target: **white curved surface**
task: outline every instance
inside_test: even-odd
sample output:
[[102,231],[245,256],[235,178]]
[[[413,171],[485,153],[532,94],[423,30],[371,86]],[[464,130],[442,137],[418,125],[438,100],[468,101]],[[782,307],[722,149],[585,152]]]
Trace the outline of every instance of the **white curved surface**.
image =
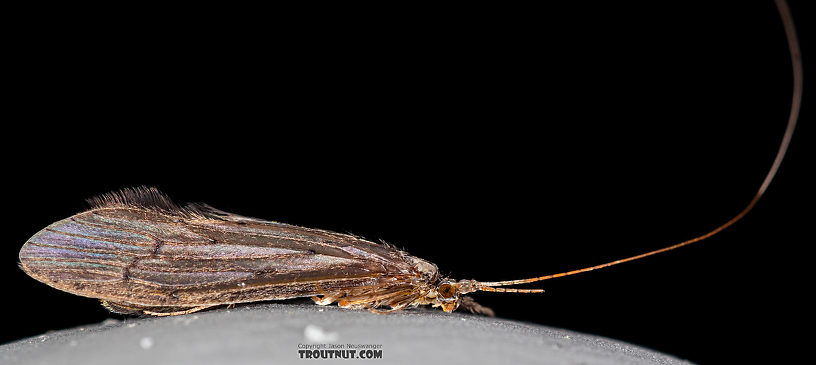
[[[415,309],[387,315],[377,315],[364,311],[345,310],[334,306],[323,307],[311,304],[270,303],[215,310],[174,317],[152,318],[131,318],[121,321],[112,319],[96,325],[52,332],[0,346],[0,364],[104,364],[108,365],[209,364],[273,364],[288,363],[370,361],[381,364],[450,363],[494,364],[502,363],[571,364],[683,364],[687,362],[653,351],[610,339],[525,323],[456,313],[448,314],[438,310]],[[300,358],[299,344],[320,343],[382,345],[382,358],[363,360],[312,360]]]

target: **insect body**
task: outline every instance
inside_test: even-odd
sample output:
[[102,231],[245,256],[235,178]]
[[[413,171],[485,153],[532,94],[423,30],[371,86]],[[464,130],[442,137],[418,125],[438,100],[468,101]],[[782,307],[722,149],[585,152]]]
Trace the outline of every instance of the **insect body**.
[[437,266],[386,244],[377,244],[355,236],[267,221],[230,214],[199,203],[180,208],[155,188],[135,188],[105,195],[92,200],[93,208],[53,224],[34,235],[20,250],[21,267],[32,277],[55,288],[79,295],[102,299],[104,305],[115,312],[166,315],[187,313],[219,305],[310,296],[323,305],[335,302],[345,308],[368,308],[373,311],[398,310],[408,306],[429,305],[451,312],[463,303],[472,311],[489,312],[471,301],[461,299],[460,295],[479,290],[479,283],[471,280],[455,281],[440,277]]

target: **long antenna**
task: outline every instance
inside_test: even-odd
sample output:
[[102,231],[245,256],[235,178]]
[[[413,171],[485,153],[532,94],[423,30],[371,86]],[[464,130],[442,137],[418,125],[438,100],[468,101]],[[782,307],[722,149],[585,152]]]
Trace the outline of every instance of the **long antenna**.
[[487,291],[529,293],[541,292],[540,289],[517,289],[491,288],[497,286],[503,286],[530,283],[582,273],[640,259],[682,247],[708,238],[716,234],[740,220],[752,209],[765,192],[773,179],[788,149],[798,118],[802,96],[803,74],[800,50],[791,12],[785,0],[775,0],[776,4],[783,23],[791,56],[793,72],[793,89],[791,109],[786,130],[776,156],[770,169],[758,191],[744,209],[734,217],[720,226],[707,233],[677,244],[634,256],[598,265],[566,272],[526,279],[491,282],[478,282],[477,286],[479,290]]

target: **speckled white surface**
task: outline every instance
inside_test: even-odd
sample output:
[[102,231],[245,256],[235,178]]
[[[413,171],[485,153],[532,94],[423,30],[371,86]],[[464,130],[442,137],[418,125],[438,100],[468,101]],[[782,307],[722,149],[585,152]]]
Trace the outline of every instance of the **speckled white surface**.
[[[52,332],[0,346],[0,364],[104,364],[108,365],[209,364],[269,364],[318,362],[323,363],[365,361],[382,364],[453,363],[488,364],[510,363],[563,364],[683,364],[687,362],[659,353],[610,339],[525,323],[431,310],[409,310],[387,315],[302,304],[261,304],[162,318],[134,318],[123,321],[109,320],[99,324],[72,329]],[[338,345],[357,344],[382,345],[382,359],[328,360],[300,359],[299,344],[310,344],[310,339]]]

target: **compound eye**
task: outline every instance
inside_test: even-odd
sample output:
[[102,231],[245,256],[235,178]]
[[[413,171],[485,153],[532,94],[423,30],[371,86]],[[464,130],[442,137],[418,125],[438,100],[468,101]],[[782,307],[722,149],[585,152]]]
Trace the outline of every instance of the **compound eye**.
[[455,290],[453,286],[448,283],[444,283],[439,286],[437,291],[442,298],[447,299],[452,298],[455,294]]

